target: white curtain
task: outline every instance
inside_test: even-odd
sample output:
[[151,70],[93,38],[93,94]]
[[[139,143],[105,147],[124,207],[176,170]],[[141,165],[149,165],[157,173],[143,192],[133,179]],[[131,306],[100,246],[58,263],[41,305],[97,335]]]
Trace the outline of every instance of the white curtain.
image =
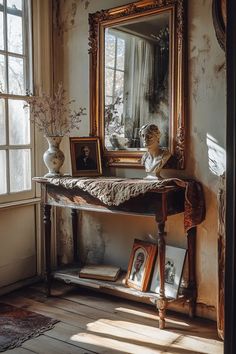
[[124,106],[125,136],[130,139],[130,147],[139,146],[138,133],[140,127],[148,122],[150,113],[149,110],[149,96],[152,90],[154,63],[154,48],[151,43],[144,39],[128,35],[129,40],[127,41],[128,47],[126,50],[126,62],[124,94]]

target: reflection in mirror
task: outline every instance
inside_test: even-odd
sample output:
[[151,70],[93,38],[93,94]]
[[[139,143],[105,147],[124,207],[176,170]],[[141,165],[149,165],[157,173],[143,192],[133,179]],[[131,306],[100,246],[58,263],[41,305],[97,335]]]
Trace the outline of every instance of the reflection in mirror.
[[102,153],[107,165],[114,167],[141,167],[141,159],[145,148],[140,140],[139,131],[144,124],[152,124],[157,125],[161,133],[160,148],[168,152],[172,155],[168,161],[168,168],[183,169],[185,165],[185,155],[186,135],[185,116],[187,103],[186,98],[186,80],[184,75],[187,71],[187,61],[185,48],[186,0],[140,0],[129,4],[109,9],[99,11],[89,15],[90,90],[91,136],[98,136],[101,141]]
[[170,13],[167,11],[139,19],[133,20],[120,25],[113,26],[105,28],[105,38],[104,79],[105,89],[104,102],[105,146],[108,151],[117,150],[143,150],[139,135],[139,128],[145,124],[152,123],[157,125],[161,132],[161,137],[160,146],[168,150],[169,144],[170,114],[170,103],[169,90],[170,84],[169,33]]

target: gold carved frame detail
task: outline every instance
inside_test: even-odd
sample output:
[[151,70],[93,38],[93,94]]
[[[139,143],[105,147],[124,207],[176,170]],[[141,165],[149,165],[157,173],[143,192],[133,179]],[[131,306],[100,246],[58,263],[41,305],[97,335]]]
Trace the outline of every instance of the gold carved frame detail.
[[110,151],[106,150],[104,140],[104,109],[103,105],[104,97],[103,79],[104,71],[102,67],[104,45],[103,41],[105,28],[114,25],[122,23],[124,21],[136,19],[143,16],[151,15],[160,13],[164,11],[170,11],[171,15],[171,39],[172,43],[170,51],[171,55],[171,83],[170,102],[171,106],[170,129],[171,141],[169,149],[172,155],[167,167],[177,169],[184,169],[185,163],[186,127],[185,119],[186,109],[186,84],[184,75],[187,70],[187,63],[185,53],[186,15],[186,0],[142,0],[126,5],[106,10],[102,10],[89,15],[89,43],[90,67],[90,135],[99,137],[101,141],[102,154],[106,159],[108,166],[121,167],[141,167],[140,163],[143,152],[139,151],[118,150]]

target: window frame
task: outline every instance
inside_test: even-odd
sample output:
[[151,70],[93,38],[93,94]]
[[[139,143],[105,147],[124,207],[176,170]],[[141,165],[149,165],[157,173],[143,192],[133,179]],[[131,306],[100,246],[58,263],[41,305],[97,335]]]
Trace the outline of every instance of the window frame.
[[[6,170],[7,192],[3,194],[0,194],[0,204],[8,202],[12,202],[34,198],[35,196],[35,187],[31,181],[31,189],[19,191],[20,192],[10,192],[10,165],[9,167],[10,159],[9,160],[10,150],[30,149],[31,169],[31,176],[34,176],[35,166],[35,151],[34,147],[35,143],[35,131],[34,126],[30,123],[30,140],[29,144],[17,144],[11,145],[9,141],[9,100],[24,100],[27,96],[27,92],[32,92],[33,83],[32,36],[32,7],[31,0],[22,0],[22,10],[6,9],[7,1],[3,0],[3,6],[1,3],[0,6],[3,11],[3,28],[4,48],[0,50],[0,54],[4,54],[6,63],[5,70],[5,92],[0,92],[0,99],[3,99],[5,104],[5,126],[6,140],[4,145],[0,145],[0,151],[6,151]],[[22,13],[22,53],[13,53],[8,51],[7,40],[7,15],[9,12],[13,14]],[[15,94],[9,93],[8,58],[9,56],[23,58],[24,62],[23,67],[23,76],[25,90],[25,94]]]

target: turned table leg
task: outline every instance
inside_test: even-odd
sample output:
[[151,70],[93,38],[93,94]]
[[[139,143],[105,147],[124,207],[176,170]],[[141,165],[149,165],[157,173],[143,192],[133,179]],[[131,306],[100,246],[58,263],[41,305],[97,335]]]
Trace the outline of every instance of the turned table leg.
[[196,259],[195,255],[196,251],[196,227],[194,227],[187,231],[188,252],[188,261],[189,279],[189,283],[188,287],[191,295],[191,297],[189,301],[189,315],[192,319],[195,315],[196,305],[197,292],[196,283],[196,274],[195,265]]
[[157,301],[157,305],[156,303],[159,313],[159,328],[164,330],[165,326],[165,316],[166,312],[167,302],[165,298],[165,238],[164,240],[165,232],[164,230],[165,226],[165,222],[157,222],[158,232],[158,270],[160,278],[160,283],[159,298]]
[[46,296],[50,296],[51,294],[51,285],[52,281],[51,272],[51,205],[44,204],[44,213],[43,220],[44,224],[45,240],[45,253],[46,273]]

